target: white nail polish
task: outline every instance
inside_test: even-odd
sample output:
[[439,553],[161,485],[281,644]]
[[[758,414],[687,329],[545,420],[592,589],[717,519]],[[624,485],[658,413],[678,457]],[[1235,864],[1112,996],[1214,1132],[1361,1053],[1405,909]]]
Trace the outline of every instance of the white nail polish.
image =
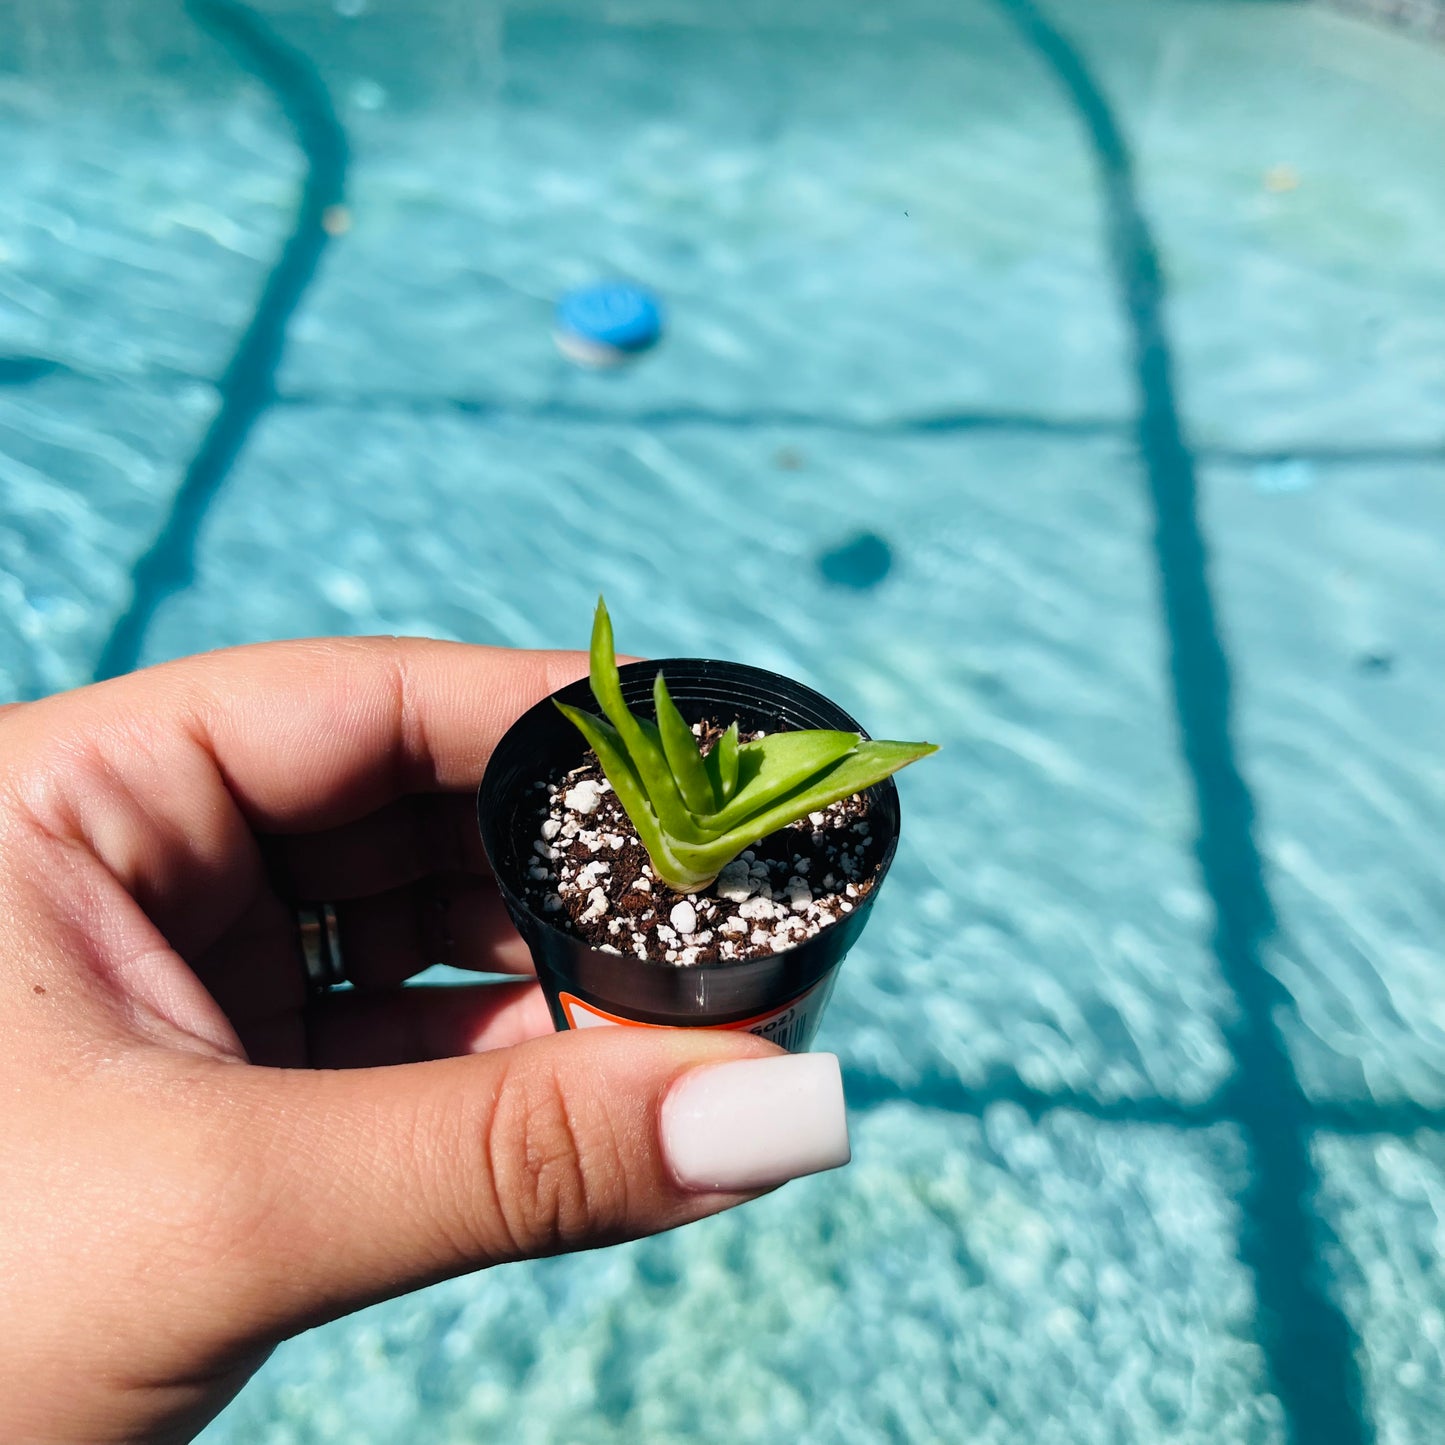
[[839,1062],[833,1054],[797,1054],[703,1066],[681,1077],[662,1104],[662,1148],[675,1179],[686,1188],[741,1192],[771,1187],[796,1177],[845,1165],[851,1159]]

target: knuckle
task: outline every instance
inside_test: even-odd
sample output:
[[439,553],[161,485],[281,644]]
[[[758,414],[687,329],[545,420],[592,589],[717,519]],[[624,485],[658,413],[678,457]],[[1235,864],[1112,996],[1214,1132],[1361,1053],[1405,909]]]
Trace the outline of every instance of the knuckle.
[[596,1128],[592,1109],[580,1104],[552,1067],[513,1070],[499,1089],[489,1123],[488,1151],[498,1218],[509,1251],[519,1256],[559,1252],[608,1234],[617,1222],[619,1183],[624,1176],[609,1130]]

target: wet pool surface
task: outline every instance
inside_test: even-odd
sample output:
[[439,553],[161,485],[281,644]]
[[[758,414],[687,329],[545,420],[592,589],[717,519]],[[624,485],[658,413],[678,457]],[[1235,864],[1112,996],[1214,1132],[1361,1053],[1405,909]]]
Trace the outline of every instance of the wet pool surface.
[[[222,1442],[954,1442],[1400,1445],[1437,1440],[1445,1389],[1445,246],[1445,50],[1304,4],[977,1],[711,6],[692,0],[599,3],[13,0],[0,22],[0,701],[30,697],[202,647],[314,632],[414,632],[517,645],[582,646],[599,589],[631,651],[722,655],[788,671],[831,694],[881,736],[930,736],[946,751],[901,784],[904,847],[818,1039],[845,1062],[855,1163],[673,1236],[457,1281],[314,1332],[282,1349],[204,1438]],[[663,298],[667,333],[654,354],[606,374],[576,369],[550,337],[556,297],[608,276],[641,281]]]

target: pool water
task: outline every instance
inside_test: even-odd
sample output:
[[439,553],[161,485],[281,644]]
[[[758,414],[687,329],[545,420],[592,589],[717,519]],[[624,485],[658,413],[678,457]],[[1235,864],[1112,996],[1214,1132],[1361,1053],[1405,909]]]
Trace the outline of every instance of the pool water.
[[[453,1281],[289,1343],[204,1436],[209,1445],[509,1441],[509,1445],[1196,1442],[1218,1445],[1401,1445],[1438,1440],[1445,1383],[1445,49],[1310,5],[1212,0],[858,0],[610,0],[12,0],[0,18],[0,702],[206,647],[305,633],[411,632],[522,646],[582,646],[599,590],[629,651],[726,656],[789,672],[834,697],[878,735],[934,738],[944,752],[900,779],[905,833],[894,875],[844,973],[818,1043],[844,1059],[855,1163],[671,1236]],[[606,277],[642,282],[663,298],[667,332],[656,352],[607,373],[577,369],[550,339],[555,298]]]

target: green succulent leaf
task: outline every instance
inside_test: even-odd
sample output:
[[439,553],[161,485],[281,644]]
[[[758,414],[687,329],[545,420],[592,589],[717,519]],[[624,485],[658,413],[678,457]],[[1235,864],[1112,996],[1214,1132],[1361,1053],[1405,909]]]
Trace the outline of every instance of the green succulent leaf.
[[640,775],[646,778],[650,770],[642,762],[654,762],[665,771],[665,759],[651,757],[653,751],[641,725],[627,707],[622,695],[619,672],[616,664],[614,639],[609,614],[600,596],[595,615],[589,655],[589,681],[594,697],[631,756]]
[[829,766],[856,749],[861,739],[857,733],[819,730],[804,730],[775,733],[740,745],[738,781],[731,802],[705,820],[696,819],[699,825],[715,833],[733,828],[775,800],[790,793]]
[[611,622],[600,597],[591,638],[590,685],[604,718],[558,703],[559,710],[582,732],[637,831],[660,880],[683,892],[705,887],[742,850],[788,824],[881,782],[900,768],[936,750],[933,744],[862,740],[858,733],[826,730],[786,731],[742,743],[734,721],[705,758],[658,673],[652,692],[657,721],[635,717],[626,706],[617,669]]
[[706,841],[694,825],[668,760],[656,724],[636,718],[625,705],[616,662],[612,626],[603,600],[599,597],[592,635],[589,659],[589,680],[593,695],[616,731],[633,768],[642,783],[650,803],[665,831],[692,843]]
[[659,671],[654,682],[654,702],[662,747],[685,806],[695,815],[711,813],[716,805],[716,796],[696,738],[674,704],[667,689],[663,674]]
[[691,872],[708,874],[707,882],[741,851],[789,824],[879,783],[902,767],[937,750],[934,744],[868,741],[797,790],[702,846],[677,844],[673,850],[677,861]]
[[738,783],[739,757],[738,724],[734,721],[704,760],[705,766],[716,796],[716,806],[720,809],[727,804],[734,795]]
[[687,872],[686,867],[674,858],[671,847],[648,800],[647,792],[631,762],[619,733],[605,721],[581,710],[556,701],[555,706],[580,730],[596,754],[606,776],[654,864],[659,877],[667,877],[669,873],[680,876]]

